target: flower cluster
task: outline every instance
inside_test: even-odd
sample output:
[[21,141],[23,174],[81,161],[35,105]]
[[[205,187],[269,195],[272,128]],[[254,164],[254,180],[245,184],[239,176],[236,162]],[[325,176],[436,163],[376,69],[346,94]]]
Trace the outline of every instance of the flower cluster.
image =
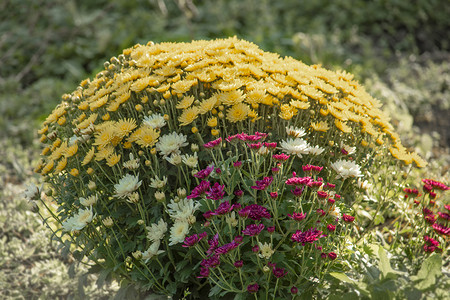
[[[200,295],[210,288],[204,281],[215,287],[208,295],[216,297],[223,292],[246,294],[271,292],[275,297],[286,298],[293,294],[304,293],[325,278],[344,254],[346,239],[355,232],[358,218],[352,207],[358,189],[370,187],[370,172],[382,156],[423,167],[427,163],[417,155],[406,150],[379,105],[347,72],[334,72],[262,51],[251,43],[232,38],[223,40],[136,45],[105,63],[105,68],[92,79],[85,79],[73,93],[64,95],[62,101],[46,119],[39,133],[43,144],[42,158],[34,170],[42,175],[58,208],[55,212],[43,201],[63,230],[59,236],[68,251],[77,250],[103,269],[153,292],[177,297],[187,288]],[[426,212],[427,222],[432,222],[436,232],[448,232],[448,213],[442,211],[437,214]],[[447,188],[434,181],[426,180],[424,189],[431,199],[434,190]],[[30,199],[37,199],[41,190],[33,188],[27,193]]]

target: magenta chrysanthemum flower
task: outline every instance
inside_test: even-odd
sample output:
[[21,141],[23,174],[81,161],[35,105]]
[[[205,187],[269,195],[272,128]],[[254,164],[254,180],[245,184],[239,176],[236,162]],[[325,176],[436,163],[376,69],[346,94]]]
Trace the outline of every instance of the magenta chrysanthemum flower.
[[203,213],[203,217],[206,219],[210,219],[213,215],[213,212],[211,211],[205,211],[207,212]]
[[231,211],[232,209],[231,205],[230,205],[229,201],[224,201],[226,202],[222,202],[214,212],[213,215],[224,215]]
[[430,224],[434,224],[436,222],[437,216],[433,214],[428,214],[424,216],[425,221]]
[[209,191],[206,192],[207,198],[208,199],[217,200],[221,200],[224,196],[225,192],[224,191],[224,187],[226,186],[221,185],[217,182],[211,187],[210,187]]
[[181,246],[184,247],[191,247],[198,243],[200,240],[207,236],[207,233],[205,232],[202,233],[198,235],[196,234],[194,234],[185,238],[184,243],[185,244]]
[[430,179],[422,179],[422,183],[423,182],[427,185],[432,186],[430,187],[442,190],[449,190],[450,188],[450,187],[446,186],[444,183]]
[[302,195],[304,188],[304,187],[301,188],[297,186],[294,190],[291,190],[291,193],[295,196],[300,197]]
[[280,278],[285,276],[288,272],[283,268],[274,267],[272,271],[273,275],[277,278]]
[[450,227],[446,227],[445,225],[438,223],[434,223],[433,226],[432,226],[436,233],[443,235],[449,236],[450,234]]
[[345,222],[350,223],[354,221],[355,217],[354,217],[350,215],[343,214],[342,217],[342,218]]
[[264,142],[264,146],[268,148],[269,150],[273,150],[277,147],[277,143],[275,142]]
[[308,165],[302,166],[303,171],[306,172],[310,173],[314,173],[318,174],[323,168],[323,167],[311,165],[307,164]]
[[242,165],[242,161],[237,161],[233,163],[233,166],[236,168],[240,168]]
[[209,149],[219,146],[222,140],[223,139],[219,137],[218,139],[211,141],[203,145],[205,148]]
[[201,265],[202,267],[207,268],[214,268],[220,265],[220,261],[219,257],[221,257],[217,254],[214,254],[207,258],[202,260]]
[[292,292],[290,293],[294,295],[298,293],[298,288],[294,286],[292,286],[290,290]]
[[259,143],[247,144],[247,146],[251,149],[258,150],[262,147],[262,143],[261,142],[257,142]]
[[419,191],[416,189],[406,188],[403,190],[406,194],[405,197],[411,196],[415,197],[419,196]]
[[290,185],[301,186],[310,184],[313,181],[311,177],[292,177],[285,181],[286,186],[287,185]]
[[239,260],[235,262],[234,265],[236,268],[241,268],[243,265],[243,261],[241,260]]
[[332,232],[335,231],[336,227],[335,225],[329,224],[327,227],[328,231]]
[[215,249],[215,253],[218,254],[225,254],[238,247],[239,245],[239,243],[238,243],[233,240],[232,242],[219,247]]
[[440,218],[446,220],[450,220],[450,214],[443,212],[438,212],[439,219]]
[[203,268],[203,266],[200,270],[200,276],[197,276],[197,278],[207,278],[209,276],[210,272],[209,268]]
[[308,230],[303,232],[299,230],[298,230],[291,236],[291,240],[297,242],[301,243],[303,246],[307,243],[313,243],[313,242],[318,240],[318,238],[323,237],[322,231],[321,231],[316,228],[311,228]]
[[199,171],[193,176],[200,179],[204,179],[209,176],[212,171],[214,170],[214,166],[212,165],[211,165],[202,170]]
[[424,238],[423,238],[425,242],[429,245],[434,246],[439,246],[439,242],[428,236],[424,236]]
[[210,182],[208,181],[204,181],[202,180],[199,185],[194,188],[191,192],[191,194],[187,196],[187,199],[191,199],[199,197],[208,191],[210,187]]
[[291,214],[287,214],[288,217],[296,221],[300,221],[306,218],[306,214],[302,213],[293,212],[291,216]]
[[337,254],[333,252],[329,252],[328,255],[328,256],[331,260],[335,260],[337,258]]
[[336,185],[331,183],[326,183],[324,187],[324,188],[328,190],[332,190],[335,189]]
[[289,159],[290,155],[287,155],[283,153],[279,154],[276,154],[272,155],[273,159],[280,162],[283,162]]
[[244,230],[242,230],[242,234],[250,236],[255,236],[261,233],[261,231],[266,227],[262,224],[250,224],[249,226],[248,224]]
[[243,191],[239,189],[235,191],[234,190],[234,194],[238,197],[241,197],[243,195]]
[[322,191],[317,191],[317,194],[319,198],[323,199],[328,197],[328,194],[326,192]]
[[259,286],[256,282],[255,284],[249,284],[247,287],[247,291],[250,293],[254,293],[258,292],[259,288]]
[[208,255],[214,253],[214,251],[217,247],[219,243],[219,236],[217,232],[211,240],[208,240],[209,248],[206,252]]
[[260,220],[263,218],[270,219],[271,217],[270,213],[268,211],[265,207],[256,204],[252,204],[240,210],[239,215],[247,216],[249,218],[253,220]]
[[261,180],[256,180],[256,186],[251,186],[252,189],[261,190],[265,190],[273,181],[273,177],[265,177]]

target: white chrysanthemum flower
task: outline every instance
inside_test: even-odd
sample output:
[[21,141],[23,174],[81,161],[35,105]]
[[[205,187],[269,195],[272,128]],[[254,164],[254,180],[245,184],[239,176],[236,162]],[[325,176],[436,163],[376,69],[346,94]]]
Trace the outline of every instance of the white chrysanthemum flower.
[[309,150],[309,154],[314,155],[319,155],[323,153],[325,149],[320,147],[317,145],[315,146],[310,148]]
[[291,126],[290,127],[286,127],[286,129],[287,135],[292,136],[295,138],[299,138],[304,136],[306,133],[305,129],[297,127]]
[[196,168],[198,164],[198,159],[197,152],[193,152],[195,153],[192,155],[182,155],[182,160],[184,164],[192,168]]
[[156,145],[156,150],[160,152],[160,154],[166,157],[172,154],[179,154],[181,153],[180,148],[185,146],[188,145],[187,140],[187,136],[173,132],[172,133],[165,135],[161,137],[160,138]]
[[62,223],[63,229],[66,231],[82,230],[88,223],[92,221],[93,217],[94,217],[92,209],[80,209],[79,212]]
[[32,183],[28,185],[23,193],[23,196],[29,201],[35,200],[39,199],[41,191],[41,188],[40,188],[33,183]]
[[170,157],[165,157],[166,160],[171,164],[176,166],[181,164],[182,160],[182,159],[181,155],[173,153],[172,154]]
[[161,179],[159,179],[157,175],[154,179],[153,177],[150,181],[150,187],[155,188],[163,188],[167,183],[167,177],[165,176]]
[[330,215],[336,218],[340,218],[341,216],[340,208],[335,205],[333,206],[333,210],[329,211],[329,215]]
[[166,122],[163,116],[159,114],[153,114],[149,116],[146,116],[143,120],[143,124],[147,125],[153,128],[154,129],[159,129],[165,126],[166,124]]
[[291,138],[286,141],[283,140],[280,144],[281,148],[287,153],[296,155],[301,158],[303,153],[304,154],[308,154],[310,149],[310,145],[304,140],[300,138],[291,139],[293,138]]
[[263,146],[258,150],[258,152],[257,153],[261,155],[265,155],[269,154],[270,151],[267,147]]
[[233,227],[237,226],[238,224],[238,220],[236,219],[236,215],[234,210],[229,216],[227,213],[226,219],[226,223]]
[[150,245],[150,246],[146,251],[142,253],[141,260],[142,258],[145,262],[145,263],[152,258],[164,252],[164,250],[159,250],[160,245],[160,241],[157,241]]
[[272,256],[275,251],[272,248],[272,244],[266,243],[262,244],[261,242],[258,242],[259,250],[260,252],[259,257],[262,258],[268,259]]
[[115,196],[119,198],[125,198],[131,194],[131,193],[139,188],[142,182],[143,181],[139,181],[139,179],[137,176],[133,176],[133,175],[128,174],[119,180],[119,183],[114,185],[116,192]]
[[355,163],[356,162],[345,160],[339,160],[331,164],[331,167],[335,170],[337,174],[337,178],[342,178],[344,179],[352,177],[360,177],[364,176],[362,175],[360,170],[360,166]]
[[98,198],[98,196],[96,195],[92,195],[86,198],[82,197],[79,198],[80,204],[86,207],[91,206],[97,202]]
[[78,142],[79,140],[78,136],[74,135],[73,136],[69,138],[68,145],[71,146]]
[[194,216],[195,211],[198,210],[201,205],[198,201],[191,199],[184,198],[178,202],[176,202],[173,200],[167,205],[168,209],[168,213],[171,218],[172,219],[176,221],[188,222],[192,223],[192,217],[196,218]]
[[367,190],[371,188],[372,186],[373,185],[366,180],[363,181],[359,178],[358,177],[357,185],[360,189]]
[[164,236],[168,229],[167,224],[162,218],[157,222],[159,223],[154,223],[150,226],[146,227],[148,240],[155,242],[162,240]]
[[180,221],[176,221],[172,227],[171,227],[170,231],[169,246],[184,242],[184,240],[186,236],[189,232],[189,224],[186,222]]
[[348,155],[354,154],[356,151],[356,147],[352,147],[348,145],[344,144],[341,140],[340,145],[342,150],[343,149],[346,153]]
[[123,163],[123,167],[128,168],[126,169],[134,170],[138,168],[139,168],[139,159],[135,159],[133,154],[131,152],[129,156],[130,160]]

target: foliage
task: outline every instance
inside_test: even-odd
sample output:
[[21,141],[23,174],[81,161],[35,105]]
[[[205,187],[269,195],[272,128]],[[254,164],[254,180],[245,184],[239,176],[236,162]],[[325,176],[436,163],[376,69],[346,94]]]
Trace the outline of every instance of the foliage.
[[[105,299],[113,295],[118,287],[112,286],[107,289],[98,289],[95,283],[96,275],[86,276],[87,269],[82,266],[75,267],[73,259],[69,258],[62,258],[56,251],[56,246],[50,243],[50,239],[48,235],[48,229],[36,218],[36,214],[32,212],[33,206],[23,196],[25,178],[30,179],[32,162],[29,158],[34,156],[19,146],[2,141],[0,145],[0,171],[2,175],[0,179],[0,221],[2,225],[0,232],[0,298],[6,299],[68,298],[68,299],[89,297],[99,299]],[[73,270],[70,276],[69,270]]]
[[[231,38],[225,40],[136,45],[104,64],[105,69],[92,79],[85,79],[73,93],[63,95],[63,100],[45,120],[39,133],[45,146],[36,169],[44,178],[50,188],[48,195],[58,206],[53,210],[50,202],[38,195],[39,189],[32,186],[27,197],[39,200],[60,226],[53,228],[55,239],[60,241],[64,252],[71,251],[78,260],[89,258],[93,270],[100,271],[100,279],[120,279],[124,288],[134,284],[145,292],[180,296],[188,288],[194,297],[207,294],[214,299],[232,293],[244,298],[253,293],[266,297],[310,296],[326,285],[325,277],[332,271],[343,272],[351,262],[346,246],[354,235],[361,237],[384,221],[382,208],[396,196],[398,179],[388,175],[402,170],[400,163],[422,167],[427,164],[415,153],[407,152],[376,101],[346,72],[334,72],[262,51],[250,43]],[[364,211],[358,230],[353,226],[354,215]],[[376,199],[366,201],[363,193],[372,187]],[[382,255],[382,273],[391,272]]]

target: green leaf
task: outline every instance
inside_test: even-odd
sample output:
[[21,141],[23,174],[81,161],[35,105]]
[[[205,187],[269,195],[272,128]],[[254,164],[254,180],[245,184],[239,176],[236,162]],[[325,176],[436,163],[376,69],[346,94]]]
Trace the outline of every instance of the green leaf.
[[330,275],[334,277],[343,282],[349,283],[352,284],[356,283],[351,279],[344,273],[334,272],[331,272]]
[[442,258],[437,254],[433,254],[424,261],[421,268],[416,276],[411,276],[411,279],[416,282],[415,287],[420,290],[423,291],[433,286],[436,282],[436,278],[441,275],[442,271],[441,272],[442,264]]

